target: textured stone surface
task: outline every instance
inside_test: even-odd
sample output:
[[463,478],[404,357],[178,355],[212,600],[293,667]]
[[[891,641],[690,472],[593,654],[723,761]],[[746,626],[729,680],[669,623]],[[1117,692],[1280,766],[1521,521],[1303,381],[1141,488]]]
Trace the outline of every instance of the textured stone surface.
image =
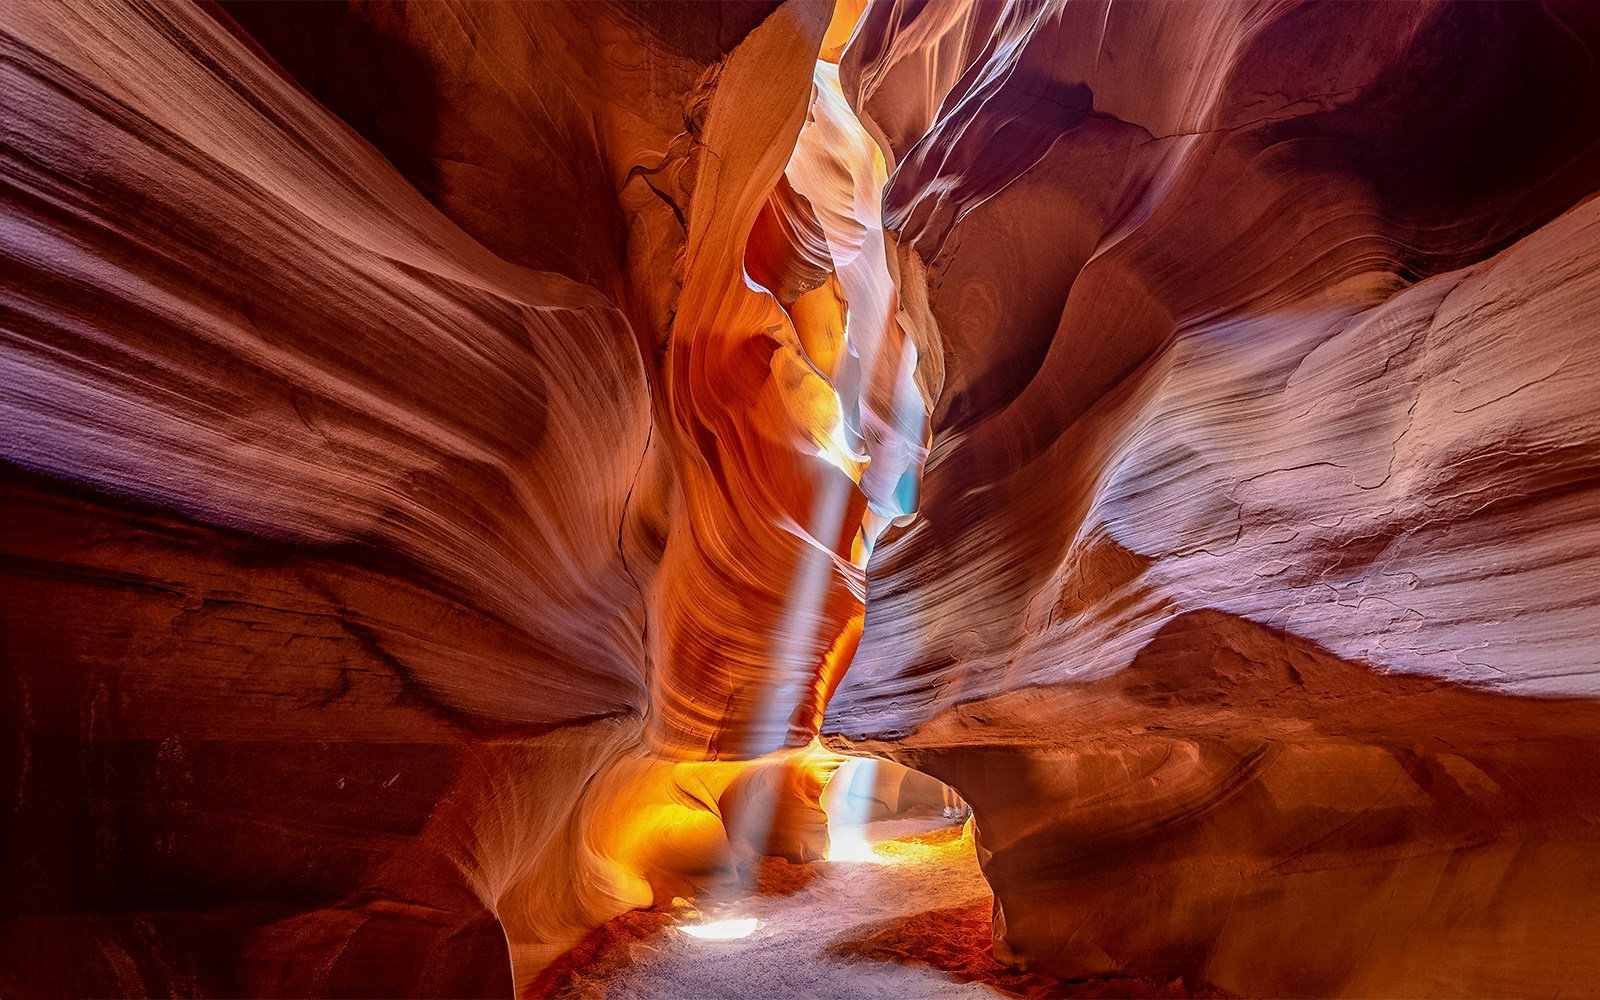
[[1248,995],[1551,994],[1590,986],[1597,972],[1583,942],[1595,922],[1594,705],[1600,682],[1594,634],[1600,586],[1599,359],[1591,333],[1600,314],[1596,20],[1580,6],[876,5],[869,10],[842,67],[846,92],[898,162],[885,197],[887,225],[925,265],[946,367],[919,521],[882,542],[871,566],[861,650],[830,707],[829,726],[930,769],[973,801],[997,901],[997,953],[1058,974],[1189,974]]
[[1600,18],[1588,4],[686,3],[149,4],[26,0],[0,18],[0,416],[5,756],[0,991],[10,994],[506,995],[608,917],[685,893],[753,850],[811,858],[824,836],[814,802],[836,759],[808,742],[817,735],[904,760],[954,784],[974,806],[982,862],[997,895],[996,955],[1055,975],[1201,979],[1244,994],[1552,994],[1593,988],[1598,911],[1600,463]]
[[[651,657],[671,658],[649,585],[663,546],[692,546],[663,415],[661,357],[683,275],[737,273],[742,255],[718,246],[703,267],[682,265],[686,223],[734,245],[747,221],[731,195],[743,185],[756,205],[782,171],[806,107],[827,8],[742,5],[408,5],[210,8],[151,5],[28,3],[5,17],[4,201],[5,703],[8,766],[4,991],[31,994],[501,994],[526,975],[606,916],[651,900],[629,888],[655,863],[604,831],[586,838],[587,784],[638,757],[652,688],[697,681]],[[643,792],[675,800],[691,860],[722,842],[716,788],[684,795],[643,776]],[[719,73],[755,82],[736,103],[717,104]],[[715,742],[714,717],[695,738]]]

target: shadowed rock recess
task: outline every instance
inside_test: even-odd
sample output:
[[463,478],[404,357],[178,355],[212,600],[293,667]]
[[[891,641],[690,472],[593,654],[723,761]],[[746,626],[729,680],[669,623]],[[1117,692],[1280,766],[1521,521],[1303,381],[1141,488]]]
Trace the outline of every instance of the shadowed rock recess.
[[[891,758],[949,783],[972,805],[976,854],[994,896],[992,954],[1018,974],[1165,984],[1252,996],[1573,996],[1600,985],[1600,191],[1600,6],[1581,0],[1491,3],[645,2],[200,3],[16,0],[0,10],[0,774],[0,995],[537,996],[557,959],[610,919],[691,895],[762,853],[813,864],[828,841],[818,796],[845,753]],[[963,907],[897,923],[893,940],[990,932]]]

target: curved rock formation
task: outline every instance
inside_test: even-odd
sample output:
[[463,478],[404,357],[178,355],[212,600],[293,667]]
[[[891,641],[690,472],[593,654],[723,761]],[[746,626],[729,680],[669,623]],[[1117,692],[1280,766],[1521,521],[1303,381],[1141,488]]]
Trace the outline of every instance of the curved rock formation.
[[1600,749],[1595,623],[1600,600],[1600,349],[1589,334],[1600,307],[1600,18],[1583,3],[1362,5],[913,2],[204,4],[26,0],[0,17],[0,262],[6,819],[0,993],[23,995],[506,995],[610,916],[688,892],[757,851],[815,858],[827,837],[816,802],[842,748],[893,757],[954,784],[974,806],[983,867],[997,894],[996,954],[1052,974],[1198,978],[1244,994],[1543,994],[1592,984]]
[[924,262],[947,365],[920,521],[884,541],[868,572],[868,609],[859,655],[831,707],[830,725],[855,738],[913,735],[883,747],[957,785],[974,803],[997,899],[997,951],[1068,976],[1112,970],[1200,977],[1249,995],[1551,993],[1592,981],[1597,970],[1581,942],[1600,914],[1573,885],[1596,878],[1592,770],[1599,718],[1589,703],[1541,699],[1596,693],[1595,604],[1600,595],[1595,351],[1600,168],[1598,23],[1578,6],[872,5],[844,61],[846,91],[897,163],[884,202],[900,246]]

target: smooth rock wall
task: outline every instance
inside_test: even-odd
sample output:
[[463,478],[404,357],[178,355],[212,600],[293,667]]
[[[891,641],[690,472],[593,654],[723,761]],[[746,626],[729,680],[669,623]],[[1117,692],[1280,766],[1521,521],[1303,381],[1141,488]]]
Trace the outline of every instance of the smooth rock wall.
[[[3,974],[6,995],[504,995],[599,921],[650,899],[651,881],[707,870],[728,848],[718,796],[744,765],[679,775],[650,746],[693,760],[719,739],[713,714],[680,746],[643,725],[661,691],[701,683],[657,620],[684,574],[655,572],[666,548],[702,545],[688,531],[664,359],[682,284],[738,272],[753,211],[780,176],[811,97],[811,72],[830,14],[826,5],[169,5],[82,2],[13,4],[3,20],[3,372],[6,791]],[[681,839],[652,854],[614,840],[641,812],[667,807]],[[723,242],[685,264],[686,231],[720,227]],[[760,87],[717,104],[722,71]],[[627,814],[593,828],[604,804]],[[747,515],[770,533],[773,510]]]
[[1600,604],[1600,357],[1591,334],[1600,319],[1600,74],[1600,22],[1586,5],[882,4],[872,5],[842,64],[845,91],[893,161],[884,219],[902,252],[924,263],[945,366],[919,520],[885,536],[867,569],[867,609],[859,653],[830,707],[826,729],[929,770],[972,800],[998,908],[996,952],[1055,974],[1191,975],[1247,995],[1548,995],[1593,983],[1595,845],[1596,609]]

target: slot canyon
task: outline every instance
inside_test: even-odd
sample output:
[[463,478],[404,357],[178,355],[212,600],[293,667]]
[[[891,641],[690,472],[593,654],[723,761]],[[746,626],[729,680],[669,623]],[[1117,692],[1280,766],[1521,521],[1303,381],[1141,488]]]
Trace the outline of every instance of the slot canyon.
[[371,0],[13,0],[0,6],[0,731],[3,741],[0,997],[1574,997],[1600,994],[1600,7],[1588,0],[1344,2],[1076,0]]

